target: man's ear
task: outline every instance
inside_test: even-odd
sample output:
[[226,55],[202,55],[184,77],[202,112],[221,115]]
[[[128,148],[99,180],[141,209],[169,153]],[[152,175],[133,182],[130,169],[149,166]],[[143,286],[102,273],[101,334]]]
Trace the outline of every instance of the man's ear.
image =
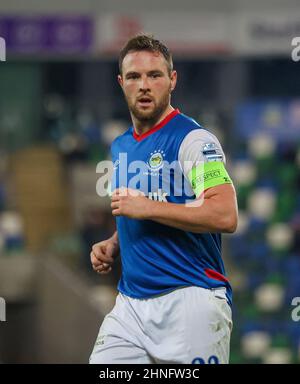
[[118,77],[118,82],[121,87],[122,89],[123,87],[123,82],[122,75],[119,74]]
[[175,89],[177,81],[177,73],[174,69],[171,73],[170,77],[171,79],[171,92]]

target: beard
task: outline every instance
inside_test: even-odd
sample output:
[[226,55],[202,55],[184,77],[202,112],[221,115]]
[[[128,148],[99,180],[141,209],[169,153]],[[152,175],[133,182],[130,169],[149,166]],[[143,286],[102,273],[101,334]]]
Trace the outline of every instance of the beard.
[[[137,105],[138,101],[136,101],[133,103],[125,96],[128,106],[130,112],[135,118],[137,120],[141,123],[147,123],[153,125],[156,123],[167,108],[170,102],[171,85],[166,93],[162,95],[158,101],[152,99],[153,107],[148,110],[144,110]],[[146,93],[144,96],[148,96]]]

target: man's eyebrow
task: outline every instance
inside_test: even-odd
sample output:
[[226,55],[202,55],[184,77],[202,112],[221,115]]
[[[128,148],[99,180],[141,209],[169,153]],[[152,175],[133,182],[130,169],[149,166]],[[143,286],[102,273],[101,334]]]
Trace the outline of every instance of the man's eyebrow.
[[124,75],[127,77],[133,75],[141,75],[137,72],[135,71],[132,71],[128,72]]
[[154,69],[156,70],[152,70],[146,73],[148,74],[152,75],[150,74],[155,74],[160,73],[158,74],[163,74],[163,71],[162,71],[158,69]]
[[[162,71],[158,69],[153,69],[155,70],[151,70],[147,72],[147,75],[159,74],[163,74],[163,71]],[[136,75],[140,76],[140,73],[135,71],[130,71],[125,74],[125,77],[130,77],[128,76]]]

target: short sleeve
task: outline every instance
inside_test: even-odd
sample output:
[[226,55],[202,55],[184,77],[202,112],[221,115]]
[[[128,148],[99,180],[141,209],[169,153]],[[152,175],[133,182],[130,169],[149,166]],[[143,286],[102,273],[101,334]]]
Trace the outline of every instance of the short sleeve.
[[232,183],[230,178],[225,168],[226,160],[222,147],[216,136],[204,129],[195,129],[187,134],[183,140],[180,147],[178,156],[180,165],[184,175],[190,182],[193,190],[196,196],[199,196],[204,190],[217,185],[228,183]]

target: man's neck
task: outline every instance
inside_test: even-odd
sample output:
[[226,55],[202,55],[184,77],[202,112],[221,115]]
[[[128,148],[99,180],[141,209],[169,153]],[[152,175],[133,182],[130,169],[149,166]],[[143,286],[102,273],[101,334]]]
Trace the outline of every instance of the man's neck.
[[156,121],[142,122],[138,120],[132,115],[133,126],[135,131],[139,136],[147,132],[152,128],[161,122],[165,117],[171,113],[174,109],[170,104],[166,109],[160,116]]

